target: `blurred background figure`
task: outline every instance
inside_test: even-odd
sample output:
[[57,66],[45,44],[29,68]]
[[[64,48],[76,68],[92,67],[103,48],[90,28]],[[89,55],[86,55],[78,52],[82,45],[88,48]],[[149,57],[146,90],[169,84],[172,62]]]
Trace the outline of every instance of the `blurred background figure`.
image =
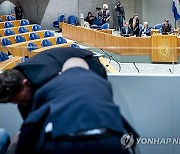
[[168,34],[173,33],[173,29],[171,24],[170,24],[168,19],[164,20],[164,24],[163,22],[161,29],[160,27],[160,33],[164,34]]
[[5,154],[7,150],[10,143],[10,138],[8,134],[5,129],[1,128],[0,129],[0,154]]
[[15,15],[16,13],[16,18],[17,20],[21,20],[23,17],[23,9],[20,4],[20,2],[17,2],[17,6],[15,8],[14,6]]
[[85,21],[89,23],[89,25],[93,25],[95,17],[96,16],[93,16],[91,12],[88,12],[87,17],[86,15]]
[[129,26],[129,24],[126,20],[123,28],[122,26],[121,33],[121,35],[124,36],[131,36],[133,34],[132,30]]
[[124,7],[122,6],[120,1],[116,4],[115,9],[116,12],[117,10],[118,20],[119,26],[119,30],[120,32],[123,26],[123,20],[125,20],[125,14]]
[[151,34],[151,30],[148,26],[148,22],[144,22],[143,25],[142,30],[140,30],[140,35],[143,36],[150,36]]
[[102,19],[102,24],[107,23],[109,23],[111,16],[110,15],[110,11],[108,9],[108,5],[107,4],[103,4],[102,10],[99,12],[98,17],[99,15]]

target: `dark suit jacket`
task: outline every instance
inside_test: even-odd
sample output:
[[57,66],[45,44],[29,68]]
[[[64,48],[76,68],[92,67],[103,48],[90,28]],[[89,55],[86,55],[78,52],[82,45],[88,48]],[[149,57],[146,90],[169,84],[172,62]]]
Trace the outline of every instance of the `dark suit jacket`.
[[[60,72],[63,65],[66,60],[72,57],[79,57],[85,60],[88,64],[91,70],[95,72],[105,79],[107,79],[107,75],[104,66],[100,63],[98,58],[97,57],[93,57],[93,53],[87,50],[76,48],[53,48],[55,49],[50,49],[43,52],[35,56],[24,63],[19,64],[15,69],[17,69],[21,71],[28,79],[31,82],[35,89],[37,89],[50,80],[54,77]],[[23,118],[24,119],[26,118],[29,113],[31,108],[31,104],[27,105],[29,106],[25,106],[19,105],[18,107]]]
[[134,28],[133,25],[133,18],[130,18],[129,23],[130,26],[133,32],[133,35],[139,36],[139,30],[140,32],[139,25],[139,19],[136,19],[136,22]]
[[148,36],[152,35],[151,34],[151,30],[148,26],[145,31],[144,30],[144,29],[140,30],[140,35],[142,35],[143,31],[144,31],[144,35],[145,34]]
[[46,139],[48,140],[45,131],[47,124],[52,123],[53,128],[50,134],[48,135],[50,140],[54,141],[59,138],[70,133],[86,130],[94,129],[99,128],[106,128],[122,133],[124,132],[124,127],[122,122],[122,118],[119,112],[119,108],[113,103],[112,96],[112,91],[110,83],[97,75],[93,72],[80,68],[71,68],[53,79],[39,89],[37,91],[35,97],[31,114],[28,117],[25,121],[21,129],[21,133],[17,150],[17,153],[34,153],[34,147],[37,143],[37,149],[42,148],[44,149],[43,144]]
[[161,33],[173,33],[172,25],[170,24],[167,25],[169,26],[165,26],[165,24],[162,24],[162,26],[160,30]]
[[[126,35],[126,29],[127,28],[123,27],[122,26],[121,35]],[[133,34],[131,29],[132,28],[128,27],[128,35],[132,35]]]
[[66,60],[72,57],[78,57],[83,59],[88,63],[91,70],[92,70],[101,76],[107,79],[107,75],[105,69],[101,63],[99,61],[97,57],[93,57],[93,53],[87,50],[82,49],[78,48],[54,48],[45,51],[33,57],[24,63],[19,64],[15,69],[17,69],[21,71],[36,88],[38,88],[51,79],[57,75],[61,70],[63,65]]

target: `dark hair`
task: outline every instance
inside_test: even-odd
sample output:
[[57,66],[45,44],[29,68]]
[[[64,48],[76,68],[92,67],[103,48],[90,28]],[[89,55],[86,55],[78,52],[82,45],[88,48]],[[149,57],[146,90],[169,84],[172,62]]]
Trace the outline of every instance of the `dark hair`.
[[10,102],[15,95],[15,94],[21,90],[22,86],[22,82],[25,77],[24,76],[22,73],[15,69],[10,69],[5,71],[1,74],[0,75],[0,102]]

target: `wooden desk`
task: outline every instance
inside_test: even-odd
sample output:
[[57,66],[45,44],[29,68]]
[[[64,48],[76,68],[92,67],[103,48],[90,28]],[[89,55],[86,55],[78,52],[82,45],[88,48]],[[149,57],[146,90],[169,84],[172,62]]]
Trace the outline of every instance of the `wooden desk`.
[[[2,47],[2,51],[5,52],[9,51],[13,56],[22,56],[22,57],[30,55],[29,54],[29,52],[27,48],[27,44],[30,42],[34,43],[39,47],[37,48],[42,48],[41,43],[41,42],[44,38],[43,39],[40,39],[28,41],[14,44],[4,47],[6,48]],[[51,37],[45,38],[46,39],[50,40],[54,46],[55,44],[56,46],[56,36]]]
[[97,31],[101,32],[109,34],[113,34],[111,33],[115,30],[111,29],[106,29],[108,30],[99,30]]
[[4,24],[5,22],[9,22],[13,24],[15,28],[16,27],[20,26],[20,21],[22,20],[14,20],[12,21],[8,21],[0,22],[0,29],[4,29]]
[[[154,35],[155,33],[155,35],[160,33],[159,29],[154,29],[152,28],[151,30],[151,34]],[[174,28],[174,33],[176,35],[178,35],[179,32],[179,28],[175,28],[177,29]]]
[[[20,27],[12,27],[11,29],[13,30],[15,34],[19,34],[18,29]],[[32,25],[26,25],[25,27],[27,28],[29,32],[32,32]],[[4,31],[6,29],[0,29],[0,34],[2,37],[5,36]]]
[[[154,44],[152,45],[152,36],[140,37],[128,37],[116,36],[109,34],[105,33],[84,28],[85,27],[74,26],[64,23],[62,23],[62,33],[63,37],[70,38],[68,39],[74,40],[80,43],[86,44],[86,45],[95,47],[103,49],[107,51],[115,53],[120,55],[133,56],[151,56],[152,54],[152,46],[154,47]],[[178,37],[177,45],[175,44],[171,44],[172,46],[175,45],[174,47],[180,46],[180,38]],[[180,50],[178,50],[178,54],[177,55],[180,56]],[[161,37],[163,35],[157,34]],[[178,35],[174,35],[175,38]],[[178,57],[174,58],[177,59],[177,58]],[[170,36],[172,35],[167,35]]]
[[[3,20],[1,21],[6,21],[6,16],[9,16],[7,15],[4,15],[0,16],[0,18]],[[15,14],[11,14],[11,15],[15,17]]]
[[[20,56],[24,57],[25,56],[30,56],[31,58],[31,55],[27,48],[27,44],[30,42],[35,43],[38,47],[39,49],[42,48],[41,43],[42,40],[45,38],[43,38],[43,39],[40,39],[29,41],[24,42],[11,45],[8,46],[4,48],[2,46],[2,51],[6,53],[9,51],[13,56]],[[52,42],[53,46],[56,45],[56,40],[57,36],[55,36],[46,38],[45,39],[51,40],[50,41]],[[69,41],[72,43],[75,41]]]
[[[2,37],[0,37],[0,39],[6,38],[10,40],[12,43],[12,44],[16,44],[15,37],[17,34],[15,34],[15,35],[6,36]],[[26,40],[26,41],[30,41],[29,36],[30,33],[33,33],[31,32],[26,32],[28,33],[22,33],[17,35],[19,35],[23,36]],[[44,30],[40,31],[34,31],[34,33],[38,34],[41,40],[42,37],[43,39],[44,37]],[[2,46],[1,43],[0,46]]]
[[70,47],[71,44],[75,42],[74,41],[70,41],[70,42],[56,45],[51,46],[37,49],[38,50],[34,50],[31,52],[29,52],[29,58],[30,58],[44,51],[49,49],[61,47],[60,48]]
[[9,59],[0,63],[0,69],[1,71],[4,70],[10,69],[14,67],[19,63],[21,62],[21,58],[23,57],[13,57]]
[[173,35],[153,35],[151,41],[152,39],[152,51],[151,58],[152,62],[177,62],[177,36]]
[[115,67],[110,64],[107,60],[102,57],[99,57],[99,60],[109,73],[119,73]]

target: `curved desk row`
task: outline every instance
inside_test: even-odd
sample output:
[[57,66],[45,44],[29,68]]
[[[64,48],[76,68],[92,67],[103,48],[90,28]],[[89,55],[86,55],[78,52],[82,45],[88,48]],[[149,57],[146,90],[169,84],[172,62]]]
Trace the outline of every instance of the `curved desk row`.
[[[14,35],[13,35],[1,37],[0,38],[1,39],[5,38],[9,39],[12,43],[12,44],[16,44],[15,37],[17,34]],[[28,32],[26,33],[22,33],[17,35],[20,35],[24,37],[26,41],[30,41],[29,36],[30,33],[32,33],[32,32]],[[38,34],[40,38],[44,38],[44,34],[45,30],[40,30],[42,31],[34,31],[34,33]]]
[[[19,27],[15,27],[9,28],[13,30],[15,34],[19,34],[18,29],[20,26]],[[27,25],[22,27],[26,27],[30,33],[31,31],[32,33],[32,25]],[[6,29],[0,29],[0,36],[3,37],[5,36],[4,31]]]
[[[8,15],[1,15],[0,18],[3,20],[1,21],[6,21],[6,16],[10,16]],[[15,17],[15,14],[12,14],[10,15]]]
[[[42,48],[41,41],[42,43],[42,40],[46,39],[50,41],[51,41],[53,46],[56,45],[56,40],[57,36],[53,36],[53,37],[44,38],[35,40],[28,41],[14,44],[6,46],[7,47],[0,47],[2,52],[8,53],[8,51],[14,56],[23,56],[21,57],[27,56],[32,57],[33,55],[29,54],[32,52],[29,52],[27,48],[27,44],[31,42],[36,44],[38,48],[38,49]],[[71,41],[67,43],[72,43],[70,44],[74,43],[74,41]]]
[[180,47],[180,39],[175,35],[156,35],[144,37],[128,37],[116,36],[102,32],[96,31],[91,29],[87,29],[83,27],[70,25],[71,24],[62,23],[62,36],[76,41],[88,45],[99,48],[121,55],[142,56],[151,56],[152,63],[153,62],[177,62],[177,56],[179,56],[180,54],[180,50],[176,47]]
[[0,70],[2,71],[13,68],[14,67],[19,63],[21,62],[22,57],[20,57],[16,56],[18,57],[13,57],[7,60],[0,63]]

